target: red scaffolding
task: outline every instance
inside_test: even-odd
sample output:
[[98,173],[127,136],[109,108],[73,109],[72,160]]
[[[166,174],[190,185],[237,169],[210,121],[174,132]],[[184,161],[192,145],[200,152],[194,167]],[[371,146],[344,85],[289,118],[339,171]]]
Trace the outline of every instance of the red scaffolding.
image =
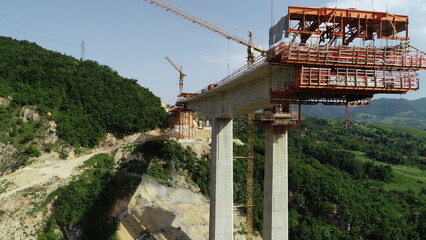
[[[271,90],[271,102],[278,104],[292,103],[301,104],[315,104],[320,103],[338,105],[367,105],[375,93],[383,93],[404,94],[410,91],[418,90],[419,86],[418,70],[426,69],[426,60],[425,53],[401,41],[408,40],[408,16],[379,12],[350,9],[289,7],[284,30],[288,34],[293,34],[289,44],[282,42],[272,47],[267,54],[267,61],[274,65],[291,66],[295,68],[294,75],[283,83],[280,88]],[[356,38],[370,40],[374,38],[400,40],[396,46],[375,47],[371,46],[347,46]],[[317,38],[316,44],[307,44],[308,38]],[[279,40],[282,36],[270,35]],[[275,30],[277,25],[271,28],[271,33]]]
[[176,129],[178,133],[178,139],[194,139],[195,131],[194,120],[194,116],[195,112],[184,108],[179,106],[172,107],[170,111],[172,115],[172,124]]
[[304,66],[295,72],[294,84],[296,88],[327,88],[331,87],[335,89],[356,89],[374,90],[379,91],[384,89],[387,91],[401,91],[401,89],[412,90],[417,90],[419,86],[419,80],[415,71],[411,70],[393,70],[371,69],[328,68],[307,67]]
[[271,62],[285,64],[302,64],[341,67],[357,67],[393,69],[414,69],[412,70],[426,69],[426,59],[424,53],[407,45],[399,45],[392,47],[362,47],[318,45],[296,44],[288,44],[282,43],[269,51],[268,60]]
[[[315,36],[322,41],[328,40],[330,44],[341,38],[343,45],[347,45],[356,38],[360,38],[371,39],[375,36],[379,39],[408,40],[408,26],[409,20],[408,16],[402,15],[396,15],[385,12],[368,11],[353,9],[321,8],[297,7],[288,7],[288,15],[287,19],[289,28],[287,32],[291,33],[301,35],[301,43],[306,43],[310,37]],[[405,32],[403,37],[399,36],[400,32]]]

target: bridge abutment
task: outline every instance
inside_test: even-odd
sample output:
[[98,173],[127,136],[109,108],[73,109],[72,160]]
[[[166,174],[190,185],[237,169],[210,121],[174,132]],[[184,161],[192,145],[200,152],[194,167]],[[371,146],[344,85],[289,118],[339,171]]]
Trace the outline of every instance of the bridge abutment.
[[276,130],[273,126],[266,128],[265,155],[264,191],[263,234],[263,239],[268,240],[288,240],[288,130]]
[[213,120],[212,135],[212,139],[210,183],[210,215],[209,238],[211,240],[226,240],[233,239],[233,141],[233,118],[216,118]]

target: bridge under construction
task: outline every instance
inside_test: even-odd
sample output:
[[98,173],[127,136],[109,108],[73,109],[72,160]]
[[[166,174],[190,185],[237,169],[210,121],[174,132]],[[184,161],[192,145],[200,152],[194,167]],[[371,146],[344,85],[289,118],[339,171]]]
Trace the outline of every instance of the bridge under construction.
[[[224,79],[207,87],[196,93],[186,94],[181,92],[179,101],[175,108],[181,138],[193,138],[191,133],[193,112],[200,112],[213,118],[212,135],[210,229],[210,239],[233,239],[233,118],[255,112],[253,120],[265,128],[266,132],[265,147],[264,213],[263,239],[288,239],[288,152],[287,135],[290,128],[300,123],[301,105],[308,104],[318,104],[350,106],[355,105],[368,105],[375,94],[402,94],[419,89],[419,80],[417,71],[426,69],[425,53],[417,49],[409,44],[409,16],[391,14],[386,12],[366,11],[354,9],[288,7],[288,13],[270,28],[270,50],[255,48],[250,41],[232,38],[233,36],[217,27],[206,27],[209,23],[199,18],[195,19],[191,15],[160,0],[145,0],[151,3],[232,40],[240,42],[248,47],[248,63]],[[377,46],[376,39],[385,39],[391,41],[394,45]],[[300,107],[297,114],[291,112],[290,103]],[[354,44],[354,39],[361,39],[360,47]],[[257,58],[253,53],[254,49],[261,53]]]

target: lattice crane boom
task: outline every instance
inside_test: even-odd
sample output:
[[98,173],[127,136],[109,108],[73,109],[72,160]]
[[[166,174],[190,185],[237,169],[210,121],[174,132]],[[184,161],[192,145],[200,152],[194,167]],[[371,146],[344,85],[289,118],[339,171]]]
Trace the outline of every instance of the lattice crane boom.
[[[266,51],[260,48],[253,45],[250,39],[246,40],[220,27],[212,23],[200,18],[193,15],[183,10],[178,8],[175,6],[162,0],[144,0],[147,2],[164,10],[180,17],[201,27],[205,28],[222,36],[230,40],[237,42],[264,54]],[[251,39],[252,32],[248,32]]]

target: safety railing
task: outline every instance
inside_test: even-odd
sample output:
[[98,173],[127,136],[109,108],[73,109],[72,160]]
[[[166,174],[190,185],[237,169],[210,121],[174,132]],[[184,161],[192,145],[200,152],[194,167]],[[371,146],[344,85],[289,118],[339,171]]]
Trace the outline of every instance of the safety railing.
[[261,55],[255,58],[253,63],[248,63],[238,69],[218,82],[213,84],[211,84],[196,93],[200,94],[203,94],[215,88],[216,87],[226,84],[233,81],[233,80],[237,79],[244,74],[258,67],[266,62],[266,57]]
[[250,70],[251,70],[259,66],[265,62],[266,60],[264,56],[261,55],[255,58],[253,63],[248,63],[235,71],[217,83],[218,85],[219,86],[227,83],[239,77]]

